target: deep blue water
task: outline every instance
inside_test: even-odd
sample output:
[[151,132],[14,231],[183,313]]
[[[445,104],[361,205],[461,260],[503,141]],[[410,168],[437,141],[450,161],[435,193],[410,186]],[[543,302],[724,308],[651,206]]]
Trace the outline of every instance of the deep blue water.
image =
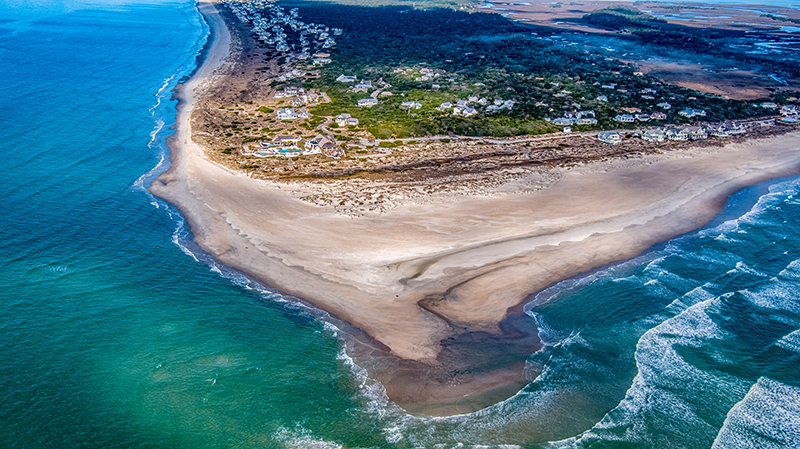
[[540,327],[546,347],[529,358],[530,373],[542,373],[513,398],[474,414],[440,419],[410,416],[386,400],[381,387],[350,361],[337,329],[320,314],[250,284],[193,249],[179,213],[143,188],[163,166],[175,105],[169,94],[180,78],[190,73],[207,30],[191,1],[87,4],[63,3],[26,8],[0,0],[0,36],[0,144],[4,176],[0,207],[0,393],[0,448],[128,447],[132,448],[323,447],[444,447],[491,445],[576,447],[800,447],[800,197],[800,180],[788,179],[735,196],[728,214],[709,228],[678,238],[643,256],[541,293],[525,310]]

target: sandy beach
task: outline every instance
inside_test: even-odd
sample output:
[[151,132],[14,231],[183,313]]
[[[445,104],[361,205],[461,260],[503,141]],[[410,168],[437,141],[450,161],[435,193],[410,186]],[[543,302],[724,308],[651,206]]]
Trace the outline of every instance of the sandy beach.
[[467,371],[469,363],[443,358],[442,341],[457,341],[463,335],[501,334],[500,323],[530,295],[558,281],[599,266],[635,256],[656,243],[705,225],[721,210],[730,195],[747,186],[800,172],[799,133],[719,147],[688,150],[636,160],[597,163],[563,170],[559,182],[541,191],[492,197],[465,197],[455,202],[405,205],[382,213],[353,218],[296,199],[291,190],[303,188],[269,184],[229,170],[211,161],[192,139],[191,116],[193,102],[221,75],[231,46],[231,35],[213,3],[199,2],[199,7],[214,32],[201,68],[178,91],[177,133],[170,140],[171,167],[151,185],[152,192],[180,208],[200,246],[220,261],[239,270],[286,294],[306,300],[368,334],[378,349],[419,367],[446,368],[452,376],[430,375],[436,382],[415,385],[392,374],[374,374],[386,384],[389,397],[405,407],[435,414],[450,414],[466,410],[455,405],[465,396],[492,391],[503,396],[522,382],[521,366],[500,366],[484,375],[451,373]]

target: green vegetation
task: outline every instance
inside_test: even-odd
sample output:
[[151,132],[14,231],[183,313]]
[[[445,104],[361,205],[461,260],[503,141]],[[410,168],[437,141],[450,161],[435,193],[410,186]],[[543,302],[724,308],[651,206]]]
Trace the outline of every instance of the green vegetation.
[[[309,108],[315,117],[348,113],[359,119],[360,127],[380,139],[395,139],[419,136],[448,134],[503,137],[554,132],[562,128],[544,120],[563,116],[564,112],[591,109],[597,113],[598,125],[575,125],[574,131],[617,128],[621,125],[613,120],[623,107],[639,107],[646,113],[658,111],[656,103],[667,101],[674,107],[668,113],[671,122],[682,122],[676,112],[687,107],[707,110],[706,120],[736,119],[756,116],[764,112],[751,103],[728,100],[665,84],[654,78],[638,74],[635,67],[599,54],[586,53],[581,49],[551,43],[531,33],[529,29],[496,14],[468,13],[444,9],[424,11],[401,7],[372,8],[308,2],[284,4],[298,9],[305,20],[344,30],[331,52],[332,63],[307,69],[319,71],[319,77],[307,79],[303,87],[326,92],[332,101]],[[593,13],[594,17],[616,27],[625,26],[654,30],[664,22],[632,8],[615,7]],[[443,102],[454,102],[471,96],[495,100],[514,100],[513,109],[493,112],[472,102],[478,114],[468,117],[453,114],[452,109],[436,110]],[[372,86],[394,94],[390,96],[378,96],[379,104],[368,108],[357,108],[357,100],[369,97],[369,93],[350,91],[350,84],[334,81],[341,73],[372,81]],[[420,102],[421,108],[403,109],[400,104],[407,101]],[[642,98],[646,88],[659,92],[652,99]],[[606,89],[603,84],[614,84],[618,88]],[[607,102],[598,99],[607,96]]]

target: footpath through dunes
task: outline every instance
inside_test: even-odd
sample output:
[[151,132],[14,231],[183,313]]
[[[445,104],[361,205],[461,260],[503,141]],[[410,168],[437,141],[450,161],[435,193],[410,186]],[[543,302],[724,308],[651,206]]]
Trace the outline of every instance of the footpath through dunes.
[[233,82],[237,42],[214,3],[198,3],[213,32],[202,65],[178,92],[177,132],[170,141],[171,167],[150,186],[153,193],[180,207],[199,245],[219,260],[285,293],[308,301],[366,333],[353,350],[357,361],[386,386],[388,397],[409,410],[441,415],[470,412],[512,395],[524,384],[523,361],[540,346],[533,323],[518,318],[525,298],[548,285],[587,270],[636,255],[656,243],[704,225],[722,208],[727,197],[741,188],[772,178],[796,174],[800,165],[797,133],[720,148],[706,148],[613,163],[595,163],[566,171],[558,183],[541,191],[493,197],[470,196],[450,203],[406,205],[381,214],[352,218],[293,198],[291,186],[264,183],[214,163],[192,139],[191,107],[218,83]]

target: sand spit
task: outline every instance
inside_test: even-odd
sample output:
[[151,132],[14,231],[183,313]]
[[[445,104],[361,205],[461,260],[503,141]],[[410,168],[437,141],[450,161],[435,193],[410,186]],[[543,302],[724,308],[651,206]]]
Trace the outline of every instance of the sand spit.
[[[498,362],[476,375],[465,347],[443,351],[443,342],[457,342],[466,334],[498,342],[495,349],[515,344],[496,339],[510,311],[532,293],[577,273],[637,254],[656,243],[704,225],[720,211],[729,195],[747,186],[800,172],[799,133],[720,147],[682,151],[635,161],[591,164],[561,171],[559,181],[539,191],[490,197],[468,196],[449,202],[403,205],[382,213],[352,218],[293,197],[290,187],[260,182],[211,162],[191,137],[191,103],[223,71],[231,44],[230,34],[214,3],[198,3],[214,34],[202,66],[180,89],[176,134],[170,139],[171,167],[151,185],[152,192],[181,208],[199,245],[224,263],[243,271],[286,294],[305,299],[360,329],[373,338],[371,349],[395,361],[371,369],[386,385],[390,398],[410,409],[441,415],[470,411],[512,394],[523,382],[521,364]],[[529,336],[517,338],[528,351],[539,343]],[[463,397],[486,393],[484,399],[465,404]]]

